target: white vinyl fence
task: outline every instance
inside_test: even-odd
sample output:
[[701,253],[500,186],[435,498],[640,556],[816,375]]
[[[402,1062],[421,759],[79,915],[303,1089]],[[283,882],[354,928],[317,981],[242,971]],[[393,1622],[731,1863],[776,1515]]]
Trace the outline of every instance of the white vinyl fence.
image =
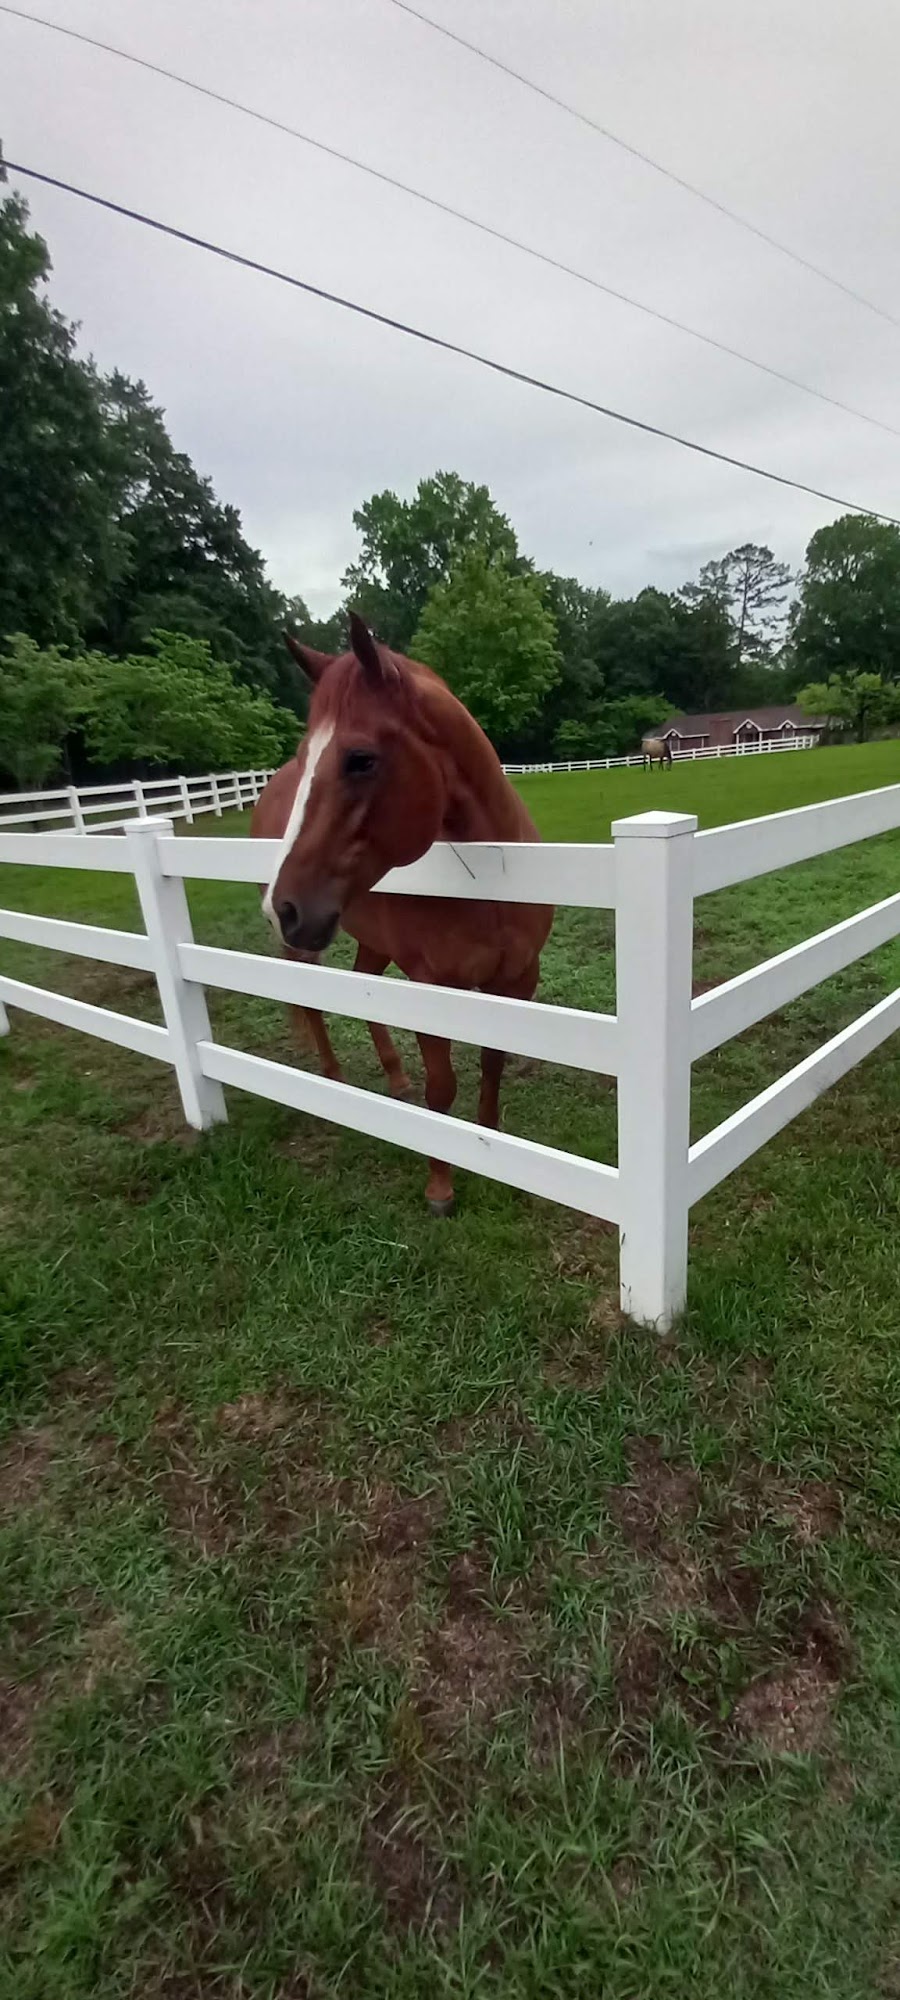
[[[762,738],[732,744],[673,750],[673,762],[702,760],[785,752],[815,748],[819,740],[814,733],[766,740]],[[556,774],[644,766],[643,751],[628,756],[540,763],[506,763],[503,768],[507,775]]]
[[128,821],[164,815],[190,822],[209,812],[221,817],[223,810],[242,810],[256,802],[272,771],[264,770],[133,780],[83,787],[64,787],[48,791],[0,793],[0,830],[40,825],[48,831],[62,831],[66,825],[79,833],[114,830]]
[[[693,904],[698,896],[900,827],[900,784],[702,833],[693,815],[653,811],[614,823],[611,845],[437,844],[421,862],[387,876],[379,888],[394,893],[616,909],[616,1015],[609,1015],[416,984],[201,945],[193,940],[185,881],[199,879],[261,884],[275,865],[280,843],[175,835],[171,822],[135,821],[117,834],[0,833],[0,863],[108,871],[135,876],[145,928],[136,934],[0,909],[0,937],[145,970],[157,979],[165,1025],[155,1025],[0,974],[0,1029],[8,1027],[4,1001],[174,1066],[187,1121],[201,1129],[227,1117],[223,1086],[244,1090],[603,1218],[619,1226],[622,1307],[639,1320],[666,1327],[685,1302],[689,1208],[900,1025],[899,988],[692,1146],[689,1141],[691,1063],[900,932],[900,893],[692,1000]],[[212,1038],[205,997],[209,987],[300,1004],[615,1076],[618,1084],[618,1167],[400,1102],[220,1044]]]
[[[0,828],[45,826],[47,830],[61,831],[63,822],[78,832],[107,831],[133,819],[165,815],[190,822],[204,814],[244,808],[254,804],[273,771],[263,770],[123,781],[117,784],[0,794]],[[810,736],[673,752],[674,762],[812,748],[818,739]],[[642,752],[624,757],[524,764],[511,763],[503,766],[508,775],[566,773],[643,766]]]

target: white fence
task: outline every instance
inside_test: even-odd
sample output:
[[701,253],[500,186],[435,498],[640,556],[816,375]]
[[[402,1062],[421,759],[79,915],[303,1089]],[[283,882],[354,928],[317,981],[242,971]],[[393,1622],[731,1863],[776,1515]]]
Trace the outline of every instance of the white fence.
[[265,770],[171,777],[83,787],[65,787],[54,790],[0,794],[0,830],[43,824],[48,831],[62,831],[61,821],[79,833],[115,830],[128,821],[164,815],[191,822],[207,812],[220,816],[224,810],[244,809],[255,803],[272,772]]
[[[114,829],[128,820],[164,814],[190,822],[204,814],[244,808],[255,803],[273,771],[263,770],[124,781],[117,784],[0,794],[0,829],[44,823],[48,830],[60,830],[64,821],[80,832]],[[814,747],[818,739],[811,735],[789,739],[673,752],[675,762],[727,756],[748,755]],[[507,775],[566,773],[642,766],[644,759],[640,753],[626,757],[527,764],[505,764]]]
[[[691,1063],[900,932],[900,893],[691,1000],[694,897],[900,827],[900,785],[701,833],[694,816],[654,811],[616,822],[611,845],[437,845],[420,863],[387,876],[380,887],[393,893],[616,909],[616,1015],[609,1015],[416,984],[200,945],[194,942],[184,881],[195,879],[256,883],[269,879],[280,843],[175,835],[170,822],[134,822],[118,834],[0,833],[0,862],[133,874],[146,928],[137,934],[0,910],[0,937],[145,970],[157,981],[165,1025],[155,1025],[0,974],[0,1030],[8,1027],[4,1001],[174,1066],[187,1120],[200,1129],[226,1118],[223,1086],[236,1087],[612,1221],[620,1231],[621,1305],[639,1320],[666,1326],[685,1301],[688,1209],[900,1025],[899,988],[692,1146],[689,1141]],[[330,1012],[499,1048],[618,1078],[618,1166],[614,1166],[403,1103],[219,1044],[212,1037],[205,998],[208,987],[313,1006]]]
[[[814,733],[767,740],[762,739],[717,746],[673,750],[673,761],[692,761],[793,751],[815,748],[820,738]],[[643,766],[645,760],[642,751],[628,756],[540,763],[507,763],[503,768],[508,775],[556,774]]]

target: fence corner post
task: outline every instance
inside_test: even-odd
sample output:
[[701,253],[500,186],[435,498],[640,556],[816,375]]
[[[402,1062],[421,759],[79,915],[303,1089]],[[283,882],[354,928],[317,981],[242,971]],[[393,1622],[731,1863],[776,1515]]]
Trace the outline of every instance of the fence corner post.
[[660,811],[641,814],[612,823],[616,857],[616,1004],[619,1050],[618,1089],[618,1164],[620,1195],[620,1294],[622,1309],[636,1320],[665,1331],[685,1303],[687,1284],[688,1174],[691,1074],[691,1007],[693,924],[693,837],[697,829],[696,815]]
[[73,821],[74,831],[83,835],[86,831],[85,821],[77,788],[70,786],[66,788],[69,808]]
[[4,1003],[0,1000],[0,1039],[11,1033],[9,1016]]
[[172,1057],[187,1123],[200,1130],[228,1120],[222,1085],[203,1075],[197,1044],[212,1039],[204,987],[183,977],[178,946],[194,940],[184,880],[162,874],[160,838],[173,835],[172,820],[129,822],[124,832],[152,957],[165,1023],[170,1035]]

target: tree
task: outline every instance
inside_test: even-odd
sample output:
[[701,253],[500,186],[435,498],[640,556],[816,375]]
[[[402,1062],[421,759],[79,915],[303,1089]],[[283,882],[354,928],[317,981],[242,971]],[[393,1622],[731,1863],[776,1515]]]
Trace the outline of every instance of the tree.
[[689,605],[678,598],[648,587],[630,600],[613,600],[595,608],[592,637],[593,651],[608,697],[636,694],[657,697],[661,690],[672,706],[688,710],[725,705],[735,679],[729,657],[729,630],[726,611],[709,598]]
[[76,715],[83,681],[80,663],[72,663],[56,646],[42,650],[34,640],[20,633],[9,638],[0,657],[0,770],[8,774],[19,788],[39,788],[59,772],[63,759],[65,741]]
[[176,630],[207,641],[216,657],[234,663],[239,679],[288,699],[294,686],[281,636],[285,613],[284,601],[266,579],[262,557],[244,540],[238,510],[217,500],[211,482],[197,472],[188,456],[174,449],[161,410],[152,403],[144,385],[116,373],[99,385],[115,482],[115,519],[119,564],[88,637],[112,653],[143,648],[155,629]]
[[891,681],[900,677],[900,530],[871,516],[845,515],[817,532],[808,544],[794,629],[797,679],[812,674],[876,673]]
[[702,566],[698,582],[683,586],[681,598],[690,608],[711,601],[727,615],[731,634],[733,666],[738,673],[749,664],[764,665],[772,664],[784,644],[787,618],[787,602],[792,580],[790,566],[777,560],[767,546],[747,543]]
[[880,674],[869,672],[852,672],[841,675],[832,674],[826,682],[812,683],[798,691],[797,701],[807,714],[826,717],[830,726],[851,729],[860,743],[865,741],[870,729],[900,719],[900,685],[885,681]]
[[93,654],[88,663],[80,715],[89,756],[100,765],[162,766],[192,772],[248,764],[263,767],[278,763],[296,747],[297,719],[262,695],[238,684],[226,665],[215,659],[207,641],[160,631],[152,636],[151,652],[119,659]]
[[559,672],[556,628],[535,577],[511,575],[477,549],[465,555],[449,579],[433,589],[411,643],[413,656],[436,669],[497,744],[537,711]]
[[362,537],[361,555],[342,577],[349,605],[358,611],[387,645],[408,654],[431,590],[454,572],[467,552],[477,550],[490,562],[502,563],[511,571],[529,571],[532,566],[519,557],[515,535],[506,517],[499,513],[487,488],[464,481],[457,473],[440,472],[421,481],[412,500],[404,501],[389,489],[371,497],[352,517]]
[[581,720],[563,722],[557,732],[553,748],[560,758],[571,759],[599,758],[625,756],[637,750],[644,735],[664,720],[672,707],[663,696],[632,695],[606,701],[599,700],[590,714]]
[[112,504],[113,471],[94,370],[75,356],[75,330],[47,301],[43,289],[51,268],[47,247],[39,235],[29,232],[27,205],[14,194],[0,203],[0,637],[24,631],[40,642],[70,642],[76,640],[118,561],[117,536]]

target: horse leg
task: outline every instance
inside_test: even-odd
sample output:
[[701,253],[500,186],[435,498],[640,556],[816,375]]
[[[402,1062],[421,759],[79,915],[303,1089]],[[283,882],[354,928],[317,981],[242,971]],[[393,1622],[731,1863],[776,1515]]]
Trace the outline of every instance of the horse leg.
[[[452,1063],[450,1042],[443,1038],[420,1033],[417,1038],[425,1069],[425,1101],[429,1109],[445,1113],[450,1111],[457,1095],[457,1082]],[[450,1217],[454,1208],[452,1172],[447,1164],[432,1157],[429,1161],[429,1178],[426,1189],[426,1200],[433,1215]]]
[[[390,1095],[400,1099],[410,1099],[414,1094],[412,1082],[405,1071],[402,1061],[387,1027],[371,1021],[368,1026],[372,1041],[388,1082]],[[380,976],[384,974],[390,962],[389,958],[373,951],[363,945],[359,945],[353,971],[358,973]]]
[[[499,1092],[507,1056],[505,1052],[483,1047],[481,1054],[481,1084],[477,1116],[478,1123],[494,1130],[499,1126]],[[485,991],[502,992],[505,997],[528,1000],[533,997],[539,979],[539,961],[537,957],[518,981],[505,983],[502,987],[485,987]]]
[[302,1048],[306,1040],[305,1029],[311,1037],[318,1056],[322,1074],[328,1079],[340,1082],[344,1080],[340,1064],[334,1051],[322,1012],[305,1007],[293,1006],[290,1010],[296,1037]]

